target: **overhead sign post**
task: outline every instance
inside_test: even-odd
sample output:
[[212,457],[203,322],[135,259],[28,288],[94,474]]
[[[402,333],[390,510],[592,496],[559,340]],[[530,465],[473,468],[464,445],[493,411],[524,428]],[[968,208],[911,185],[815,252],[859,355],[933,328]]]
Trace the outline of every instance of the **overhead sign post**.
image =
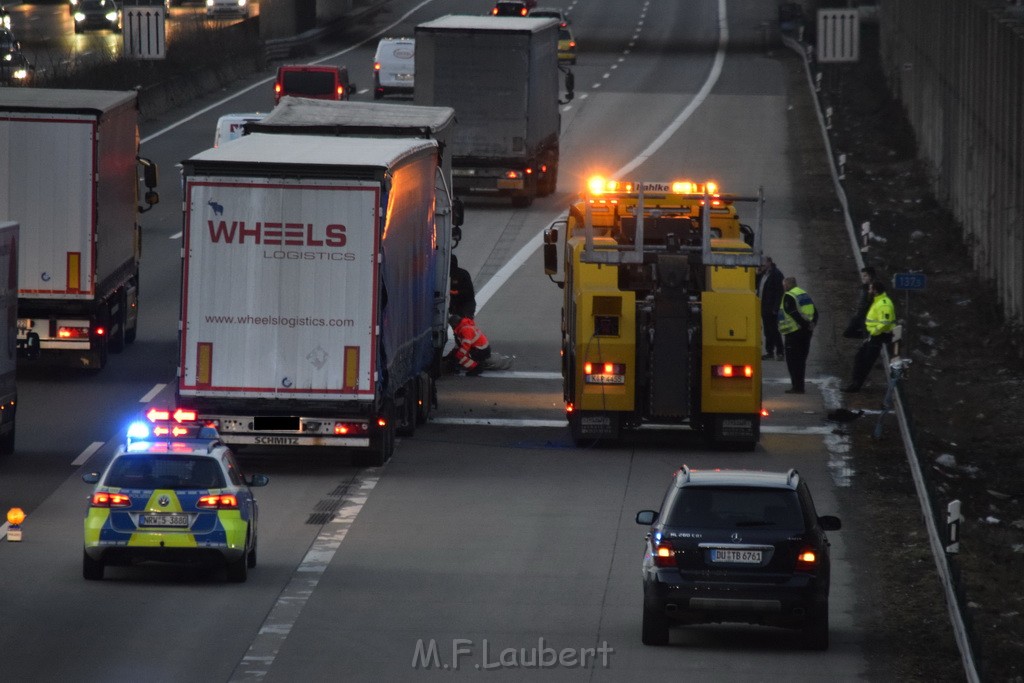
[[122,20],[123,24],[123,54],[126,58],[154,60],[166,58],[166,34],[165,29],[166,9],[162,0],[129,0],[132,4],[125,3]]
[[816,55],[818,63],[830,63],[855,62],[859,61],[859,11],[856,7],[847,9],[819,9],[817,14]]

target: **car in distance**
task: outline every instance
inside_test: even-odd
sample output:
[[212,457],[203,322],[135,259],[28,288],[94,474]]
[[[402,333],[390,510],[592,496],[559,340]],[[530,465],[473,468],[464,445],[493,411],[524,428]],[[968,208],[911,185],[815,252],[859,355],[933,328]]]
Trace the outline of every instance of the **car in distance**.
[[576,54],[577,44],[571,29],[568,25],[561,25],[558,30],[558,46],[557,50],[559,63],[575,65],[577,60]]
[[276,105],[285,95],[317,99],[340,100],[348,100],[356,85],[349,81],[347,67],[320,65],[281,65],[278,70],[274,88]]
[[249,8],[247,0],[205,0],[206,14],[208,18],[225,15],[234,16],[240,16],[246,19],[249,15]]
[[379,99],[389,94],[410,94],[414,93],[415,69],[415,40],[410,38],[383,38],[379,41],[374,57],[373,74],[374,84],[373,95],[374,99]]
[[0,28],[10,30],[12,26],[11,25],[11,16],[8,10],[4,7],[0,6]]
[[507,16],[524,17],[528,15],[529,7],[526,2],[518,0],[498,0],[490,13],[494,16]]
[[674,476],[659,511],[645,510],[636,513],[636,523],[650,527],[642,564],[643,592],[642,642],[647,645],[666,645],[671,626],[725,622],[748,623],[799,629],[807,648],[825,650],[829,644],[830,547],[825,531],[838,530],[842,524],[836,516],[817,516],[808,486],[796,470],[770,472],[743,470],[692,470],[684,465]]
[[120,446],[102,474],[94,472],[83,475],[84,482],[94,484],[84,523],[83,577],[88,580],[102,580],[106,565],[131,565],[147,562],[158,562],[225,566],[229,582],[245,582],[250,568],[256,567],[258,507],[250,488],[267,485],[268,477],[258,474],[245,479],[231,451],[221,442],[215,429],[196,424],[194,412],[177,409],[172,412],[154,408],[146,412],[150,422],[137,422],[129,428],[126,443]]
[[87,30],[102,30],[107,29],[120,33],[122,26],[122,16],[121,9],[114,0],[80,0],[73,13],[74,31],[77,34]]
[[34,78],[34,66],[21,51],[6,51],[0,53],[0,84],[11,86],[24,86],[31,85]]

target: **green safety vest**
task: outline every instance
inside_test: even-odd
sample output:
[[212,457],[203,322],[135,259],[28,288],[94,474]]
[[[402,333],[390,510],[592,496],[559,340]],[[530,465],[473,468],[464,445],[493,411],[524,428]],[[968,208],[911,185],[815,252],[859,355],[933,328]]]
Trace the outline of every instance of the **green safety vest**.
[[809,294],[804,290],[798,287],[793,287],[784,294],[783,299],[783,304],[780,304],[778,315],[778,325],[780,333],[785,334],[789,334],[800,329],[800,325],[786,312],[783,305],[786,296],[793,296],[796,302],[797,309],[801,316],[808,322],[813,322],[815,314],[815,307]]

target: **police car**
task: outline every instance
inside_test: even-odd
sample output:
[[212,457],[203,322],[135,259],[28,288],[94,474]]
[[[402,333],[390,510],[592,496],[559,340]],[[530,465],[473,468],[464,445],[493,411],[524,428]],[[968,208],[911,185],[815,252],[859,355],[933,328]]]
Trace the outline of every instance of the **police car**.
[[249,488],[265,486],[270,479],[261,473],[244,478],[231,451],[221,442],[215,429],[197,424],[195,412],[178,409],[173,412],[154,408],[147,412],[148,422],[137,422],[129,428],[126,443],[120,447],[103,473],[83,474],[85,483],[95,484],[84,523],[83,578],[90,580],[102,580],[106,565],[129,565],[147,561],[223,565],[231,582],[245,582],[249,569],[256,566],[258,506]]

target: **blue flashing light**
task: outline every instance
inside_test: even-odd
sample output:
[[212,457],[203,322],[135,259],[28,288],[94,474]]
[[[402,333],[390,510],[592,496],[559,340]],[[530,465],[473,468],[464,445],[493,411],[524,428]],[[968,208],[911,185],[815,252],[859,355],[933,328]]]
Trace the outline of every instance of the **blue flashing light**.
[[127,434],[128,441],[134,440],[147,439],[150,435],[150,430],[148,425],[143,422],[134,422],[128,427]]

